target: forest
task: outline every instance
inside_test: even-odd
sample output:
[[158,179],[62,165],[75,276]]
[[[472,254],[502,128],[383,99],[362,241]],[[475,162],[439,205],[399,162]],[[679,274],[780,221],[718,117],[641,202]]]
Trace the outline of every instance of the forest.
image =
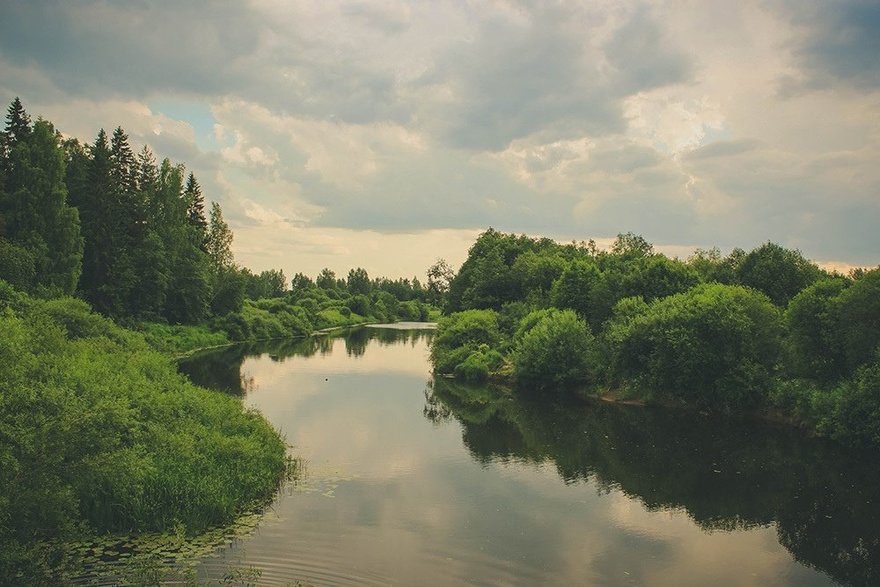
[[435,371],[469,381],[492,379],[514,382],[518,388],[540,394],[565,394],[689,407],[704,411],[755,415],[788,421],[852,446],[880,447],[880,269],[857,270],[846,276],[824,271],[797,251],[769,242],[747,252],[737,248],[725,257],[716,249],[698,250],[685,261],[659,254],[642,236],[620,233],[610,250],[601,250],[592,242],[560,244],[550,239],[519,236],[489,229],[477,238],[459,272],[449,281],[444,317],[440,320],[431,353]]
[[299,272],[289,281],[281,270],[252,271],[235,263],[231,249],[233,234],[215,201],[206,214],[205,197],[194,174],[165,158],[159,164],[147,145],[135,154],[123,129],[118,126],[109,137],[102,128],[91,145],[63,136],[48,120],[31,118],[17,98],[9,107],[0,142],[0,585],[66,583],[74,566],[69,545],[107,534],[173,533],[188,537],[229,521],[270,501],[289,467],[286,443],[261,415],[244,409],[238,398],[199,388],[178,373],[173,358],[196,349],[239,341],[310,336],[316,330],[366,322],[426,319],[436,311],[439,293],[415,279],[371,279],[364,268],[353,268],[343,278],[326,268],[313,280]]

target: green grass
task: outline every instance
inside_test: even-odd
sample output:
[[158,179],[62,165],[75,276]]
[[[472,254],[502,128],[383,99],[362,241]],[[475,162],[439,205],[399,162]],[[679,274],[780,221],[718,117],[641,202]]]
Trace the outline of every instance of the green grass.
[[0,584],[44,584],[57,582],[66,562],[62,544],[75,538],[106,533],[161,532],[180,527],[190,534],[233,520],[236,515],[270,499],[284,474],[286,459],[285,442],[258,412],[244,410],[239,399],[197,387],[177,372],[170,357],[153,349],[142,335],[119,328],[110,321],[90,312],[83,302],[71,299],[35,301],[0,283],[0,427]]
[[158,350],[175,355],[179,355],[200,349],[228,344],[230,340],[225,332],[210,329],[206,326],[172,325],[145,322],[138,325],[148,343]]

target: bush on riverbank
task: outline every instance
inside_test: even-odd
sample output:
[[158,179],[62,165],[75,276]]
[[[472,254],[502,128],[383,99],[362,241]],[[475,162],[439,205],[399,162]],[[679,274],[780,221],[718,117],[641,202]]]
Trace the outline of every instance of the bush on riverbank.
[[764,294],[739,286],[705,284],[682,293],[663,298],[645,306],[635,316],[624,314],[619,325],[613,317],[608,329],[616,334],[610,342],[611,376],[640,397],[663,397],[680,400],[702,408],[736,412],[760,406],[768,394],[780,349],[781,333],[781,317],[779,311]]
[[31,299],[0,281],[0,471],[0,584],[40,584],[55,581],[65,561],[61,542],[89,533],[163,531],[182,523],[190,533],[229,521],[238,513],[272,496],[285,467],[285,444],[261,415],[243,409],[239,399],[196,387],[179,374],[169,358],[153,350],[140,334],[123,330],[104,318],[89,312],[84,302],[68,299],[45,301]]
[[[431,356],[435,370],[439,373],[454,374],[456,367],[464,363],[475,352],[481,352],[481,345],[485,345],[486,349],[497,348],[501,341],[501,333],[499,329],[499,318],[497,312],[490,310],[470,310],[445,316],[438,322],[437,331],[431,347]],[[484,362],[472,358],[470,366],[464,368],[467,372],[477,362]],[[480,377],[470,377],[475,380]]]
[[518,384],[541,390],[565,391],[578,385],[582,385],[593,379],[596,371],[595,362],[596,351],[594,338],[586,323],[578,318],[574,310],[537,310],[523,318],[511,357]]

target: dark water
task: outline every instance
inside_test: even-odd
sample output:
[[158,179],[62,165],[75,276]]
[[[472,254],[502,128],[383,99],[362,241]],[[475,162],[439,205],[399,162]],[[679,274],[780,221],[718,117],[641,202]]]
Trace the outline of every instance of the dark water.
[[237,394],[283,431],[306,467],[303,479],[284,488],[257,533],[203,561],[199,572],[202,579],[221,579],[232,570],[258,578],[257,584],[414,585],[773,585],[880,584],[880,475],[877,454],[851,452],[783,427],[639,407],[550,402],[545,399],[518,397],[490,387],[470,387],[431,377],[427,355],[431,331],[366,328],[342,337],[238,347],[196,357],[180,367],[198,382]]

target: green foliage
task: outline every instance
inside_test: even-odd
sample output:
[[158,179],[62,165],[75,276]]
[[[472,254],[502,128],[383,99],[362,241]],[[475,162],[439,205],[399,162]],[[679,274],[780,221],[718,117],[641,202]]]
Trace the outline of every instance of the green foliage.
[[736,268],[737,279],[740,284],[756,289],[766,294],[774,304],[785,307],[792,297],[809,285],[822,277],[822,271],[815,265],[804,258],[800,251],[787,249],[777,244],[768,242],[745,255]]
[[372,289],[372,285],[366,270],[362,268],[356,268],[349,271],[346,282],[349,293],[353,295],[369,295]]
[[807,377],[826,382],[839,378],[845,373],[845,352],[840,340],[841,334],[838,307],[835,301],[849,284],[846,280],[839,278],[821,280],[807,287],[791,299],[785,313],[785,319],[787,330],[787,351],[786,362],[790,373],[797,377]]
[[245,300],[240,312],[232,312],[215,320],[215,326],[226,332],[230,339],[238,341],[247,340],[261,340],[277,338],[288,338],[306,336],[312,332],[314,325],[307,312],[303,307],[292,305],[282,299]]
[[243,272],[233,267],[227,267],[217,271],[213,277],[214,281],[212,289],[211,312],[218,316],[240,311],[244,302],[247,277]]
[[474,382],[483,382],[487,380],[491,372],[499,369],[504,363],[504,358],[497,350],[491,349],[487,345],[483,344],[478,347],[478,349],[470,353],[465,360],[455,366],[453,372],[456,377],[465,381]]
[[559,391],[584,384],[592,379],[595,372],[595,341],[587,325],[573,310],[550,309],[533,312],[523,318],[514,342],[515,346],[512,356],[517,382],[522,385],[537,389]]
[[837,316],[839,332],[839,341],[843,350],[847,370],[851,373],[860,366],[872,360],[880,348],[880,268],[865,273],[855,281],[834,300],[833,310]]
[[28,249],[10,242],[4,238],[0,238],[0,279],[5,280],[17,288],[26,291],[30,290],[35,278],[35,265],[33,256]]
[[222,331],[213,330],[205,326],[179,325],[172,325],[148,322],[139,324],[139,328],[143,333],[145,340],[154,348],[160,351],[174,355],[180,355],[194,350],[229,344],[230,340],[236,340]]
[[722,257],[720,250],[716,247],[708,250],[697,249],[687,262],[690,267],[695,270],[700,277],[701,281],[705,283],[714,282],[726,284],[735,284],[737,280],[736,273],[736,268],[746,253],[740,249],[736,249],[727,257]]
[[581,316],[585,318],[589,315],[590,301],[594,286],[600,279],[600,272],[594,261],[584,259],[573,261],[562,273],[557,281],[553,284],[551,296],[552,302],[555,307],[563,309],[568,308],[574,310]]
[[501,335],[498,322],[498,314],[491,310],[469,310],[443,317],[438,323],[437,332],[432,341],[431,354],[435,371],[442,373],[453,373],[457,365],[464,362],[473,352],[479,350],[481,344],[490,348],[497,347],[501,341]]
[[753,408],[760,405],[768,392],[780,347],[781,325],[780,313],[762,294],[737,286],[706,283],[687,292],[652,302],[640,313],[623,312],[609,327],[607,343],[610,347],[612,375],[642,395],[654,394],[679,399],[705,408],[728,411]]
[[[25,126],[10,131],[18,122],[9,120],[6,133],[12,133],[19,138],[7,142],[8,152],[4,155],[5,185],[0,192],[0,214],[5,220],[6,239],[26,250],[32,259],[34,268],[34,285],[65,294],[73,293],[81,271],[83,248],[78,211],[67,204],[68,192],[65,182],[65,168],[64,155],[59,136],[50,122],[41,119],[25,132]],[[27,262],[19,255],[18,266],[24,260],[25,266],[18,269],[27,272]],[[13,272],[12,276],[21,282],[22,277]]]
[[150,349],[142,337],[122,330],[103,318],[91,314],[82,302],[71,300],[38,301],[10,293],[9,287],[0,282],[0,365],[0,477],[0,584],[55,583],[57,570],[65,563],[58,543],[84,531],[93,533],[161,531],[180,525],[191,533],[232,519],[236,514],[272,496],[285,466],[285,446],[275,431],[256,413],[244,411],[238,399],[195,387],[179,374],[169,359]]
[[825,416],[819,422],[819,430],[849,445],[873,447],[880,446],[880,354],[872,363],[861,368],[851,380],[842,383],[832,391],[830,404],[832,409],[824,412]]

